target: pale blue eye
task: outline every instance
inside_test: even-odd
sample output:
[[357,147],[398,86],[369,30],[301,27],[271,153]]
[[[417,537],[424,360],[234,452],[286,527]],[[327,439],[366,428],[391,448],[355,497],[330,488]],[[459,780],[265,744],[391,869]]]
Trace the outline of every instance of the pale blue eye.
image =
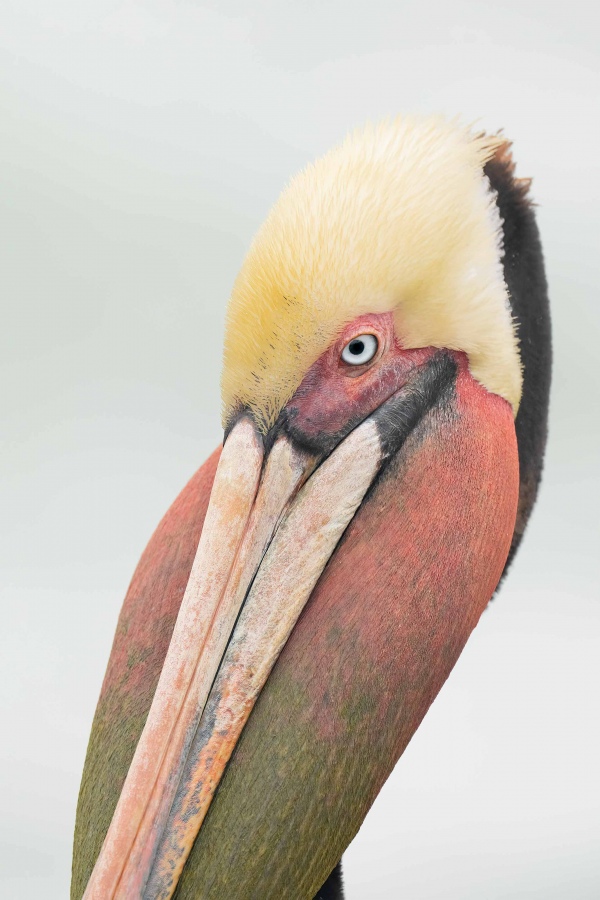
[[353,365],[361,365],[370,362],[376,354],[378,347],[378,342],[376,337],[371,334],[361,334],[351,340],[344,348],[341,355],[343,361],[348,364]]

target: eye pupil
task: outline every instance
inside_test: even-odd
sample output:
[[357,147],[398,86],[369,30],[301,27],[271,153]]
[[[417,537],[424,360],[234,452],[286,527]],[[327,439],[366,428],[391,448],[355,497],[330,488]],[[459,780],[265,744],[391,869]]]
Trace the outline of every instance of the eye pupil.
[[363,353],[365,349],[365,346],[363,340],[353,340],[349,346],[349,350],[351,354],[355,355],[359,355]]

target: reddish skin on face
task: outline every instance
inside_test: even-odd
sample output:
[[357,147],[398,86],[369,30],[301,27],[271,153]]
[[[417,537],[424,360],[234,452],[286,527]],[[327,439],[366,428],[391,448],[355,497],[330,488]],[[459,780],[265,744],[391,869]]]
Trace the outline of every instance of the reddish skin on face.
[[[311,367],[285,410],[292,434],[297,434],[302,441],[319,443],[327,435],[338,436],[347,432],[377,408],[395,392],[404,386],[416,367],[424,364],[437,351],[433,348],[403,349],[395,334],[392,313],[363,315],[345,327],[336,341]],[[342,350],[352,339],[365,334],[375,335],[379,344],[373,359],[365,365],[355,366],[342,361]]]
[[[508,404],[472,380],[464,354],[455,354],[458,370],[454,395],[423,418],[362,505],[332,557],[257,702],[185,868],[178,891],[180,899],[233,897],[244,884],[243,898],[271,896],[310,897],[316,892],[356,831],[379,790],[453,666],[500,578],[513,532],[518,490],[518,467],[513,419]],[[90,742],[78,813],[72,897],[80,897],[103,839],[152,697],[196,548],[216,465],[216,453],[192,480],[159,527],[138,567],[122,612]],[[403,351],[394,337],[391,316],[364,316],[346,328],[332,347],[312,367],[288,407],[289,430],[308,442],[341,432],[370,413],[408,380],[411,371],[437,352],[431,348]],[[380,347],[374,363],[353,370],[339,362],[342,346],[359,333],[376,333]]]

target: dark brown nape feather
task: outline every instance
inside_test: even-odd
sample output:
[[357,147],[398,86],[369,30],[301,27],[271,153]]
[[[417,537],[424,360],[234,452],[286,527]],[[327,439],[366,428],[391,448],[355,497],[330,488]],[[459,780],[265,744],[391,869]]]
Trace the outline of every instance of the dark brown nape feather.
[[341,866],[341,861],[334,869],[329,877],[314,899],[315,900],[344,900]]
[[510,143],[505,142],[485,167],[484,171],[497,195],[497,203],[503,223],[504,241],[504,277],[508,288],[513,316],[517,325],[524,379],[522,398],[515,425],[517,437],[520,469],[520,489],[517,519],[511,547],[504,572],[508,569],[519,545],[536,498],[541,476],[546,442],[552,358],[550,314],[542,248],[532,201],[529,196],[531,180],[516,178]]

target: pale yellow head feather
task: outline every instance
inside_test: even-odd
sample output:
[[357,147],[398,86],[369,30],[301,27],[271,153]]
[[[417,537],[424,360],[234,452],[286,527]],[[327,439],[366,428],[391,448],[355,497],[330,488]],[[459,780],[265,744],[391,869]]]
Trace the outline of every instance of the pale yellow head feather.
[[433,346],[466,351],[472,373],[487,389],[505,398],[517,413],[522,381],[518,346],[503,276],[501,220],[482,167],[503,140],[472,134],[457,123],[437,118],[400,118],[354,132],[344,142],[296,176],[280,196],[253,241],[234,286],[228,309],[222,382],[224,419],[239,405],[250,408],[263,430],[271,426],[307,371],[345,324],[364,313],[393,311],[398,338],[406,348]]

